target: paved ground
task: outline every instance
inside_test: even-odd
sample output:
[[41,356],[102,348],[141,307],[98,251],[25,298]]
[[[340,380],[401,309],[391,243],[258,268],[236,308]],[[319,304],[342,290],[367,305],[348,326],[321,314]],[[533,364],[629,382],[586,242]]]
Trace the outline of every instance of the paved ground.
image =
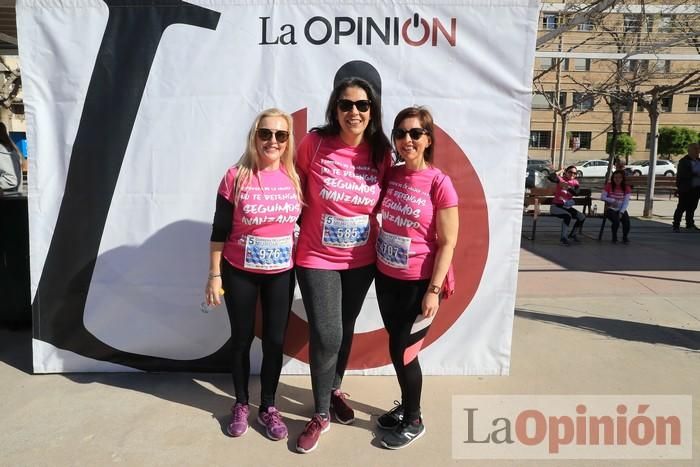
[[[700,407],[694,403],[692,416],[695,423],[693,459],[685,461],[593,461],[453,460],[451,453],[451,395],[470,394],[688,394],[700,398],[700,233],[670,233],[670,216],[675,203],[659,199],[654,210],[659,215],[650,220],[634,218],[630,245],[610,244],[608,231],[603,242],[596,241],[600,219],[590,219],[584,230],[587,236],[582,244],[564,248],[558,244],[558,227],[554,219],[542,219],[536,242],[522,241],[510,377],[427,377],[425,382],[423,406],[428,430],[426,436],[405,450],[392,452],[380,448],[373,420],[387,407],[386,395],[395,393],[394,377],[347,377],[343,388],[351,395],[358,418],[354,426],[333,425],[316,451],[306,456],[293,453],[295,436],[301,431],[312,401],[309,377],[282,377],[280,408],[288,417],[291,436],[289,442],[272,443],[256,428],[240,439],[231,439],[224,435],[231,386],[228,376],[216,374],[117,374],[31,375],[31,345],[29,331],[0,329],[0,408],[0,466],[203,465],[420,465],[529,466],[554,465],[591,466],[650,466],[671,465],[694,466],[700,465]],[[641,203],[632,203],[631,214],[641,215]]]

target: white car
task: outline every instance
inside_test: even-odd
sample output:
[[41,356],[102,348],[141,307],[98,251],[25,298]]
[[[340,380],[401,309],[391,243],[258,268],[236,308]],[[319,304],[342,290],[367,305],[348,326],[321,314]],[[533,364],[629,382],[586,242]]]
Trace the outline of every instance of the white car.
[[[656,161],[655,174],[657,176],[663,175],[664,176],[675,176],[677,171],[676,167],[672,161],[660,159]],[[648,175],[649,167],[649,161],[646,160],[642,161],[634,161],[627,166],[632,172],[633,175]]]
[[583,160],[575,163],[574,164],[578,173],[578,177],[605,177],[608,165],[608,160]]

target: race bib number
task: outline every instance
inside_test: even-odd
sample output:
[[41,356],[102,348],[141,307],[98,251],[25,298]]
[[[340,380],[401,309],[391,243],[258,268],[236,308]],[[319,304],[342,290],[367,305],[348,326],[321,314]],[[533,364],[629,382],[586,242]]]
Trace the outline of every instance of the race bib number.
[[402,269],[408,267],[408,260],[411,238],[388,233],[381,230],[378,238],[377,245],[377,256],[380,261],[388,266]]
[[365,245],[368,240],[370,231],[369,216],[365,215],[350,218],[338,217],[330,215],[324,215],[323,222],[322,241],[322,245],[339,248],[352,248],[358,246]]
[[277,237],[259,237],[248,235],[246,239],[244,262],[245,269],[271,270],[284,269],[291,267],[291,261],[293,240],[291,236]]

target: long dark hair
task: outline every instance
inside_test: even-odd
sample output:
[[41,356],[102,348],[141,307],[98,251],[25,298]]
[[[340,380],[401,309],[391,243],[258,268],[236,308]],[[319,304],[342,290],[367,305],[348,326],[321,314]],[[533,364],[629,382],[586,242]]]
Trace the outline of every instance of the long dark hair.
[[335,136],[340,134],[341,128],[337,115],[337,103],[342,93],[349,87],[358,87],[364,90],[370,103],[370,120],[367,127],[364,132],[363,136],[370,146],[372,164],[377,168],[382,165],[387,152],[391,147],[389,140],[384,133],[382,125],[381,102],[380,94],[376,93],[370,83],[362,78],[353,77],[344,79],[337,84],[330,95],[325,113],[326,121],[324,125],[310,129],[316,132],[323,136]]
[[614,180],[614,176],[617,174],[621,174],[622,178],[622,180],[619,186],[624,193],[626,190],[626,175],[624,170],[615,170],[612,174],[610,179],[611,189],[613,191],[615,191],[616,185]]
[[5,147],[9,151],[15,151],[19,154],[21,153],[15,144],[11,139],[8,133],[6,125],[2,122],[0,122],[0,144]]

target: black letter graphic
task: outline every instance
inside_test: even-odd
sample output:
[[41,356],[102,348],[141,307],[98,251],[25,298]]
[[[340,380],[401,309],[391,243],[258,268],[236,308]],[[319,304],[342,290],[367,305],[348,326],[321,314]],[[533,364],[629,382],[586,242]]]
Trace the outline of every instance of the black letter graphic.
[[221,13],[177,0],[150,2],[139,0],[104,0],[109,9],[109,17],[89,85],[70,161],[64,194],[34,303],[34,337],[58,347],[90,358],[121,364],[140,369],[195,369],[207,371],[215,367],[216,360],[227,361],[223,349],[200,360],[181,361],[147,356],[120,351],[99,340],[86,329],[83,320],[84,309],[106,220],[124,156],[154,57],[163,33],[171,24],[184,24],[215,30]]

